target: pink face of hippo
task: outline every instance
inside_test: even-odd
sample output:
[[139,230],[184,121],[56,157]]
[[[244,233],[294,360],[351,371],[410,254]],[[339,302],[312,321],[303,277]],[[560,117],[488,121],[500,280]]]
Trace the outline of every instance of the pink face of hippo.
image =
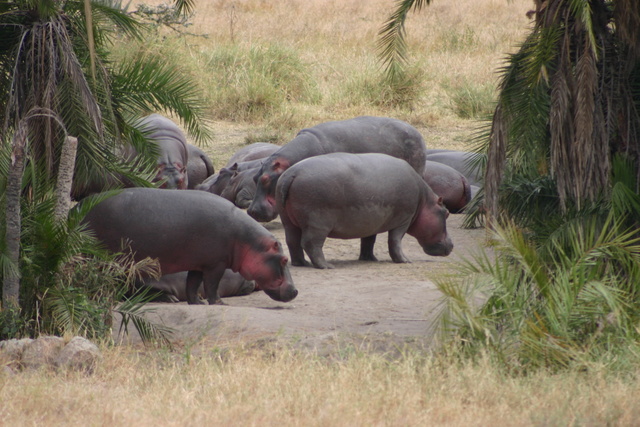
[[259,171],[254,178],[256,182],[256,193],[247,211],[248,214],[256,220],[262,222],[267,222],[276,218],[278,214],[276,209],[275,192],[276,185],[279,178],[282,174],[290,165],[289,161],[283,158],[276,158],[274,159],[265,161]]
[[265,236],[256,243],[251,245],[246,245],[240,249],[242,253],[239,271],[242,276],[256,282],[256,287],[263,290],[268,296],[277,301],[287,302],[292,300],[297,296],[298,292],[293,283],[288,266],[288,259],[283,253],[282,247],[278,241],[272,236]]
[[444,206],[442,197],[438,197],[435,203],[424,203],[407,232],[410,235],[416,238],[426,254],[434,256],[446,256],[450,254],[453,248],[453,244],[446,230],[446,220],[449,216],[449,212]]
[[172,189],[187,189],[188,187],[187,169],[185,165],[180,162],[176,162],[171,164],[162,163],[158,163],[156,176],[154,180],[155,182],[164,181],[159,188]]

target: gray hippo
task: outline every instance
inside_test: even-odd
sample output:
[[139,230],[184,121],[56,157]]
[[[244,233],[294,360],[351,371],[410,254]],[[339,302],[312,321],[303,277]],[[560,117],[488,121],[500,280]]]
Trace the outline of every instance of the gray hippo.
[[482,168],[477,166],[477,161],[481,155],[473,152],[450,150],[427,150],[427,160],[444,164],[456,170],[465,176],[470,185],[478,187],[481,187],[484,180],[482,173]]
[[236,206],[242,209],[248,208],[256,193],[256,183],[253,178],[259,170],[259,166],[252,169],[237,171],[232,175],[220,195],[224,198],[232,202]]
[[204,181],[210,176],[214,174],[215,170],[212,162],[205,152],[198,147],[191,144],[187,144],[188,152],[187,174],[188,178],[188,189],[193,189]]
[[277,215],[275,204],[275,188],[279,177],[285,170],[303,159],[335,152],[364,153],[382,153],[405,160],[421,175],[424,169],[426,157],[426,147],[423,138],[415,128],[407,123],[396,119],[381,117],[362,116],[353,119],[323,123],[311,128],[301,130],[295,138],[264,160],[259,172],[254,178],[257,184],[256,194],[247,212],[258,221],[267,222],[273,220]]
[[156,143],[158,147],[158,155],[157,164],[158,170],[154,181],[164,181],[161,187],[171,189],[187,189],[188,185],[187,167],[188,161],[188,151],[186,138],[183,132],[174,122],[167,118],[158,114],[152,114],[141,119],[138,126],[145,134],[148,138]]
[[212,193],[212,194],[221,195],[233,176],[238,172],[258,167],[262,164],[263,159],[256,159],[249,161],[231,164],[231,166],[220,169],[219,172],[209,177],[203,182],[195,187],[195,189]]
[[230,167],[234,164],[259,159],[263,159],[269,156],[282,147],[275,144],[263,142],[256,142],[241,148],[232,155],[225,166],[226,167]]
[[252,280],[273,299],[285,302],[292,300],[297,295],[281,245],[271,233],[232,204],[218,196],[201,191],[189,190],[167,190],[148,188],[130,188],[103,200],[90,210],[84,219],[98,239],[111,251],[120,251],[125,240],[138,261],[147,257],[158,259],[162,275],[185,271],[189,272],[186,286],[187,300],[190,304],[200,303],[196,292],[204,278],[204,292],[210,304],[222,304],[218,291],[219,281],[227,268],[240,273],[246,280]]
[[427,254],[437,256],[448,256],[454,247],[446,231],[446,219],[449,214],[442,201],[431,189],[420,175],[405,161],[383,154],[374,153],[370,154],[333,153],[306,159],[290,167],[281,175],[276,187],[276,205],[283,224],[292,262],[296,266],[307,265],[303,255],[305,251],[316,268],[331,268],[324,258],[322,247],[327,237],[346,239],[361,238],[360,260],[376,260],[373,251],[376,235],[388,231],[388,245],[391,258],[395,263],[410,262],[402,252],[401,241],[406,232],[415,237]]
[[438,196],[442,197],[444,206],[452,213],[457,213],[462,211],[472,198],[472,194],[471,187],[465,176],[456,170],[444,164],[427,160],[425,166],[423,177],[425,181]]
[[[162,300],[173,302],[187,301],[186,287],[188,271],[164,275],[157,279],[148,278],[144,279],[137,284],[140,287],[149,287],[156,291],[163,292]],[[255,282],[246,280],[238,273],[226,269],[219,283],[218,291],[220,298],[247,295],[256,290]],[[204,289],[202,285],[198,289],[198,297],[204,296]]]

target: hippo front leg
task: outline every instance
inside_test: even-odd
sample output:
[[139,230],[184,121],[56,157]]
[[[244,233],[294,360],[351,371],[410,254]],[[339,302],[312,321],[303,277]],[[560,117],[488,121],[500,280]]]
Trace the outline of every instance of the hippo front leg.
[[359,260],[364,261],[378,261],[374,254],[374,246],[376,239],[377,235],[373,235],[361,239],[361,248],[360,253]]
[[388,244],[389,252],[393,262],[398,263],[408,263],[412,262],[404,255],[402,248],[402,239],[406,231],[405,229],[393,229],[388,232]]
[[221,263],[214,267],[215,268],[206,269],[203,274],[205,295],[210,305],[224,305],[224,302],[222,301],[218,291],[220,281],[225,271],[226,267],[225,263]]
[[188,304],[205,304],[199,297],[198,292],[199,287],[202,282],[203,278],[203,273],[200,271],[192,271],[194,270],[188,272],[186,284],[186,295]]

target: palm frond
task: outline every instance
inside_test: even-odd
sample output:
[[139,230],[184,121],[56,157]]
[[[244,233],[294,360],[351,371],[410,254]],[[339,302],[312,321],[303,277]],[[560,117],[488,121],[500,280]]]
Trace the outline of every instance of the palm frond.
[[384,65],[386,73],[391,79],[401,73],[402,67],[406,60],[405,22],[408,14],[411,10],[417,11],[421,10],[423,6],[431,4],[431,0],[397,0],[395,10],[380,30],[378,34],[380,38],[377,43],[379,53]]

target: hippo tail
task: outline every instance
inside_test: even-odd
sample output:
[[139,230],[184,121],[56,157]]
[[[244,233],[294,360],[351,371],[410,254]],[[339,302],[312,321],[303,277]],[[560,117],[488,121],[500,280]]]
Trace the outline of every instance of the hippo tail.
[[461,177],[464,190],[464,202],[462,207],[461,209],[462,211],[471,200],[472,200],[473,196],[471,191],[471,187],[466,177],[462,176]]
[[207,173],[207,177],[208,177],[214,174],[215,172],[214,166],[208,156],[204,155],[200,155],[202,160],[205,165]]
[[290,187],[296,175],[292,173],[283,173],[278,180],[277,186],[276,197],[276,206],[284,207],[288,197]]

